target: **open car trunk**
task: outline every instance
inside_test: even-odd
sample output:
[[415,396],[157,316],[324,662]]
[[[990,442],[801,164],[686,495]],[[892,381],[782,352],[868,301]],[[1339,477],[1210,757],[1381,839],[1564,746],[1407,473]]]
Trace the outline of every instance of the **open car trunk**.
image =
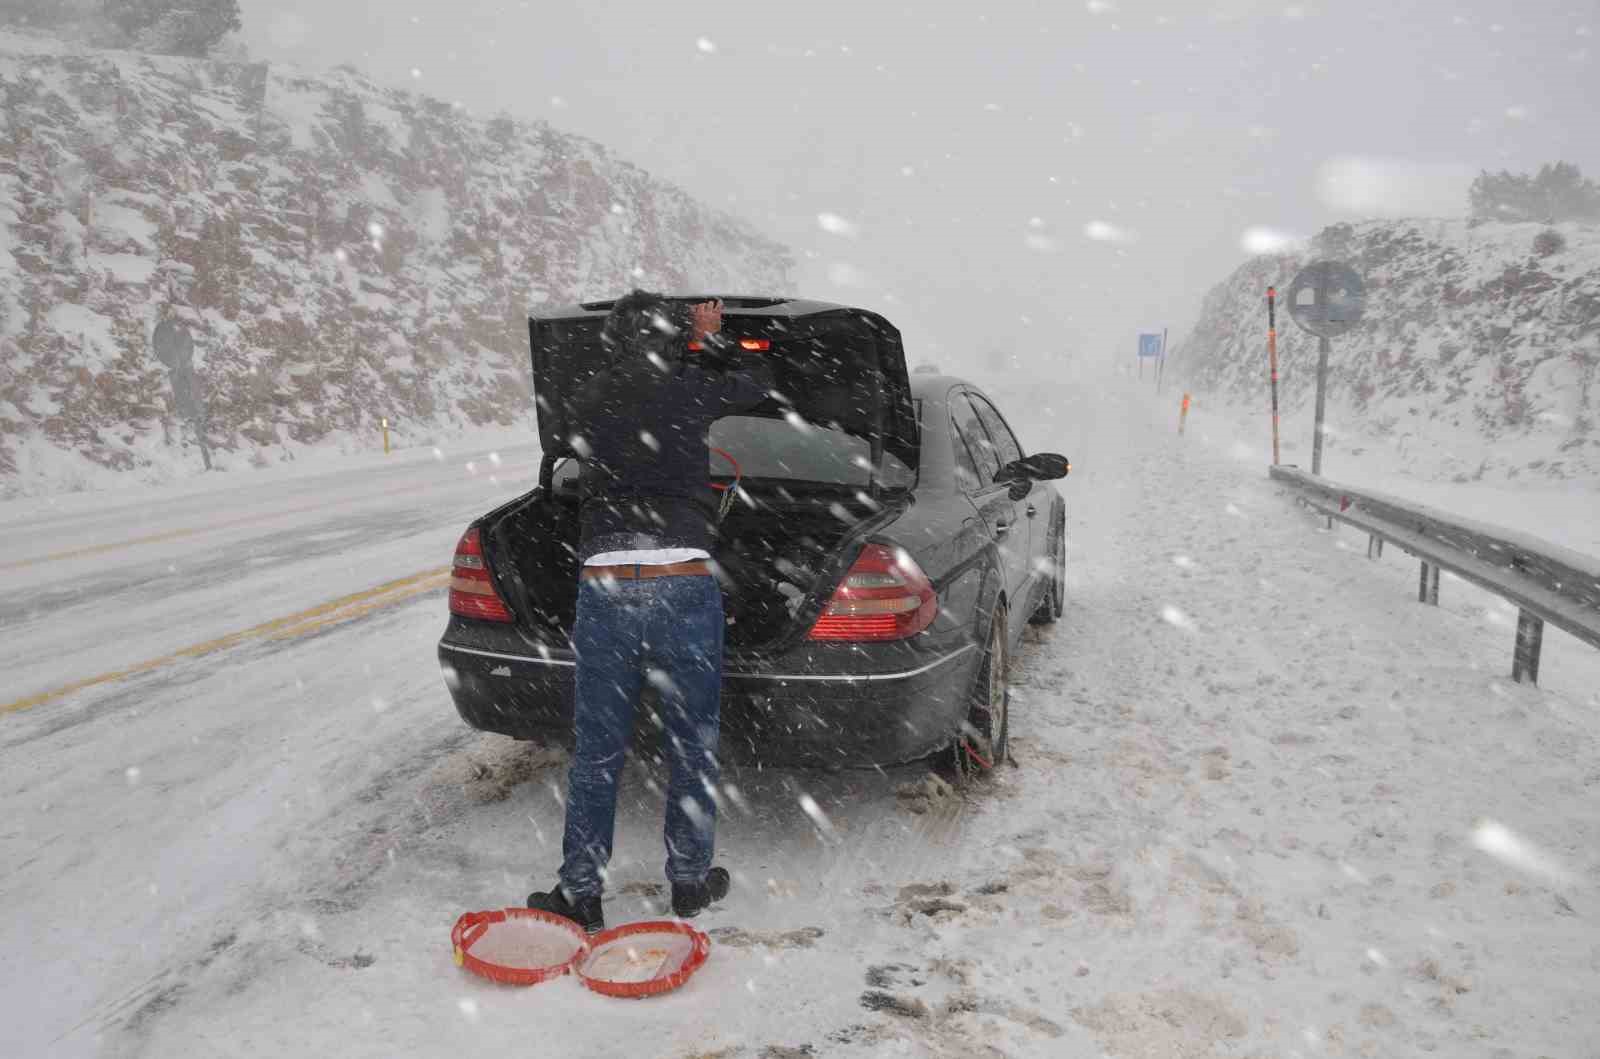
[[[901,335],[886,319],[868,311],[821,303],[779,299],[727,298],[722,333],[734,346],[734,368],[759,362],[771,370],[776,395],[745,415],[822,426],[862,440],[871,448],[870,462],[876,466],[885,455],[915,472],[920,444]],[[598,337],[612,302],[599,302],[557,310],[530,320],[530,345],[537,419],[545,460],[540,482],[545,485],[553,462],[571,453],[571,439],[581,427],[574,405],[585,383],[609,364]]]
[[[793,299],[726,297],[722,334],[735,343],[736,368],[749,359],[771,368],[775,395],[752,410],[717,421],[709,439],[714,451],[731,455],[743,476],[741,493],[720,525],[714,557],[723,569],[728,649],[755,652],[784,645],[807,633],[854,557],[853,542],[893,519],[915,481],[920,442],[900,334],[886,319],[865,310]],[[569,642],[577,592],[578,490],[570,438],[582,428],[573,406],[582,386],[608,363],[598,337],[612,303],[598,302],[548,311],[529,322],[537,418],[544,452],[539,489],[492,516],[484,535],[491,565],[525,632],[549,644]],[[730,483],[732,467],[714,459],[707,475]]]
[[[753,503],[736,502],[721,524],[714,555],[726,575],[723,580],[727,649],[755,654],[780,648],[805,635],[855,556],[855,542],[894,518],[903,502],[865,503],[850,490],[795,486],[753,492]],[[575,491],[537,490],[495,514],[483,529],[490,563],[523,631],[541,642],[564,647],[570,640],[577,594],[578,499]]]

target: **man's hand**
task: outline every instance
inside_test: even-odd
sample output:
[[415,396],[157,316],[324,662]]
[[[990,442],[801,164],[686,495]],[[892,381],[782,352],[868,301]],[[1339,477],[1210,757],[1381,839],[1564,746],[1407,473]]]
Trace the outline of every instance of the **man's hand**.
[[709,335],[717,332],[721,329],[722,321],[723,304],[720,299],[692,305],[691,341],[699,342]]

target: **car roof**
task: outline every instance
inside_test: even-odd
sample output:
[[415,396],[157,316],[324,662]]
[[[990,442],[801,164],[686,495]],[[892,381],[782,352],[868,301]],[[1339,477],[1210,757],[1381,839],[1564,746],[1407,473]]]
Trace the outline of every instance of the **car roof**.
[[[734,315],[758,312],[765,316],[799,317],[838,310],[872,312],[859,307],[807,299],[767,295],[739,295],[704,293],[700,294],[669,294],[664,296],[675,301],[698,301],[721,300],[727,313]],[[617,299],[606,299],[537,309],[529,315],[534,319],[551,320],[603,316],[610,312]]]
[[942,399],[953,387],[966,386],[975,389],[981,389],[963,378],[948,375],[912,374],[911,379],[911,391],[914,398],[936,397]]

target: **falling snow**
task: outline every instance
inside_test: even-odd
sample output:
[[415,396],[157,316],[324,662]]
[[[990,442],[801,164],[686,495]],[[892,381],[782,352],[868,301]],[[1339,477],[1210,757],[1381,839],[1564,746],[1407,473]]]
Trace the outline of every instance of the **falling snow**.
[[[1339,475],[1596,555],[1597,241],[1538,201],[1515,223],[1465,216],[1476,174],[1590,157],[1592,14],[1580,5],[1437,11],[1426,5],[1261,4],[842,7],[704,20],[578,19],[520,0],[498,5],[495,26],[425,2],[358,40],[329,12],[262,12],[207,62],[58,40],[48,26],[0,30],[0,533],[4,533],[1,878],[5,1054],[347,1054],[624,1055],[1557,1056],[1600,1041],[1595,777],[1600,777],[1600,653],[1551,625],[1538,685],[1508,677],[1521,606],[1447,575],[1437,607],[1417,603],[1417,558],[1308,513],[1263,473],[1270,452],[1263,292],[1314,254],[1354,261],[1369,280],[1369,320],[1336,342],[1326,456]],[[722,716],[760,717],[759,739],[723,729],[714,769],[674,778],[667,712],[684,690],[645,657],[638,733],[617,761],[616,849],[601,875],[612,926],[672,914],[661,862],[664,814],[715,831],[733,891],[693,922],[711,941],[707,964],[672,997],[633,1005],[592,994],[570,975],[522,991],[487,984],[454,963],[450,929],[464,911],[516,907],[561,864],[571,756],[561,743],[473,732],[451,705],[468,688],[498,717],[561,706],[532,674],[570,673],[577,501],[535,490],[552,470],[533,430],[562,406],[530,378],[527,316],[634,287],[806,297],[885,312],[900,333],[851,350],[867,386],[786,330],[768,352],[804,381],[772,404],[773,466],[789,474],[847,418],[896,414],[878,383],[917,365],[904,412],[926,438],[955,375],[990,393],[1028,451],[1072,454],[1075,472],[1020,499],[948,481],[948,445],[890,484],[854,453],[847,485],[746,477],[713,545],[731,657]],[[937,624],[905,642],[819,643],[811,627],[864,542],[892,546],[899,578],[925,567],[939,592]],[[989,627],[1008,629],[1007,763],[963,780],[947,740],[996,718],[980,668]],[[1306,465],[1309,337],[1278,316],[1283,462]],[[215,418],[188,422],[148,344],[169,316],[196,332],[194,374]],[[938,758],[840,770],[828,754],[885,732],[938,734]],[[488,569],[512,620],[450,619],[469,650],[438,663],[445,618]],[[1057,495],[1066,511],[1065,613],[1037,611]],[[765,738],[816,740],[821,769],[746,761]],[[1159,367],[1132,358],[1135,334],[1170,329],[1174,347]],[[529,951],[514,929],[484,939],[484,953]],[[351,69],[308,70],[321,53],[350,56]],[[193,449],[207,429],[217,467],[203,471]],[[580,462],[599,441],[567,423]],[[664,446],[640,429],[639,459]]]
[[1095,220],[1087,223],[1084,227],[1084,233],[1089,239],[1100,242],[1117,243],[1123,243],[1132,241],[1133,233],[1127,229],[1103,220]]
[[853,222],[835,213],[824,212],[817,215],[817,224],[822,230],[831,234],[854,238],[860,234],[858,226]]

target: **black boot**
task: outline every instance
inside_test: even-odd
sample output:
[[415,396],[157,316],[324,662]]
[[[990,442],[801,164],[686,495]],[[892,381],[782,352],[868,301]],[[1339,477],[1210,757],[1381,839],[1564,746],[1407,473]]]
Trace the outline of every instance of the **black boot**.
[[713,867],[708,872],[704,881],[698,884],[672,883],[672,906],[674,914],[681,918],[692,918],[709,905],[724,898],[729,891],[731,882],[729,871],[721,867]]
[[534,892],[527,898],[527,907],[548,912],[572,920],[589,934],[596,934],[604,929],[602,902],[599,896],[581,898],[574,902],[569,900],[563,888],[559,884],[549,892]]

